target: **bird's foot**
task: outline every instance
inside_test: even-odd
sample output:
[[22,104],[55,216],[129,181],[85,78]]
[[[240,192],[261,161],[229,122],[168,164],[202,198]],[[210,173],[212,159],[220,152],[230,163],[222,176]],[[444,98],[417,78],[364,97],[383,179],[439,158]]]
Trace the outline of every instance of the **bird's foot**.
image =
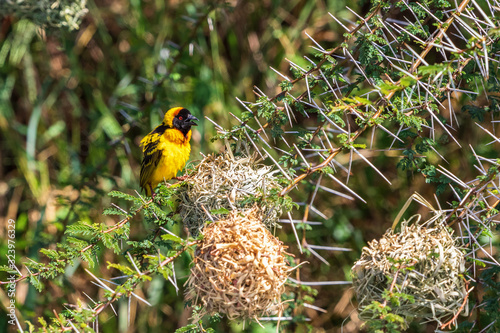
[[188,177],[189,179],[189,175],[185,175],[183,176],[179,177],[175,177],[173,178],[179,181],[185,181]]
[[156,193],[154,192],[151,184],[149,184],[151,196],[151,198],[153,201],[156,195]]

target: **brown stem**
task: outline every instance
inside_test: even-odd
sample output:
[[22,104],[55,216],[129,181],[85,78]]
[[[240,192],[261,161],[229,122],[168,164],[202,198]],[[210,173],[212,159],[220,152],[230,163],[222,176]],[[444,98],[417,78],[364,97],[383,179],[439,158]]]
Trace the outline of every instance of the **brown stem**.
[[[448,329],[449,329],[453,328],[451,326],[453,322],[457,319],[459,315],[462,311],[467,302],[468,297],[471,290],[468,290],[464,298],[464,300],[462,304],[454,316],[446,323],[440,326],[441,329],[446,329],[448,325]],[[466,290],[468,289],[469,281],[466,281]],[[480,330],[480,328],[477,329]]]

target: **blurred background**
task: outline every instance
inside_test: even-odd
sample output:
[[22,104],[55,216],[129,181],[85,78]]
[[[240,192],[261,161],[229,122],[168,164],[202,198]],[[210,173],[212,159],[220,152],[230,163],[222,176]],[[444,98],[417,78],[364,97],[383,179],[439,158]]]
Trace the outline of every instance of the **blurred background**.
[[[369,8],[369,1],[255,0],[251,1],[89,0],[80,26],[39,28],[33,21],[20,18],[13,13],[1,13],[0,35],[0,225],[5,226],[9,218],[16,220],[16,263],[19,268],[26,259],[47,260],[38,253],[41,248],[55,248],[55,244],[63,239],[65,227],[80,220],[111,225],[117,221],[101,213],[112,201],[106,194],[113,189],[133,194],[139,187],[139,173],[142,154],[138,146],[139,140],[160,122],[165,111],[174,106],[186,107],[201,120],[193,135],[191,160],[199,160],[201,155],[220,151],[224,143],[211,141],[217,130],[205,115],[226,129],[236,124],[230,113],[240,115],[242,108],[236,98],[255,102],[254,85],[270,96],[280,92],[279,83],[284,79],[272,72],[271,67],[285,74],[289,71],[288,59],[306,68],[309,63],[302,57],[313,53],[307,33],[325,48],[334,47],[343,41],[344,29],[327,14],[332,12],[347,25],[357,19],[347,6],[363,17]],[[422,177],[396,168],[401,155],[389,154],[374,154],[375,163],[392,182],[391,187],[363,164],[355,164],[350,186],[366,200],[366,204],[323,193],[315,202],[321,214],[311,214],[310,220],[322,221],[323,226],[307,232],[308,239],[316,244],[351,247],[351,252],[322,252],[330,267],[314,257],[299,254],[293,233],[287,227],[278,235],[299,259],[311,262],[300,269],[300,279],[307,281],[350,281],[349,270],[367,241],[380,237],[391,224],[403,203],[415,190],[431,199],[437,188]],[[109,309],[100,316],[100,332],[171,332],[188,323],[191,312],[185,307],[182,294],[162,278],[156,276],[146,288],[137,290],[137,294],[147,299],[153,306],[149,307],[133,299],[131,306],[131,322],[127,323],[127,299],[117,302],[115,307],[118,317]],[[20,321],[36,322],[40,315],[49,320],[68,303],[89,302],[85,294],[97,299],[103,291],[89,283],[81,262],[75,261],[62,276],[49,283],[41,294],[26,282],[18,284],[16,294]],[[318,295],[314,304],[326,310],[301,309],[315,332],[358,332],[361,324],[354,310],[353,293],[349,285],[317,286]],[[266,324],[264,329],[255,324],[228,323],[223,320],[213,325],[217,332],[274,332],[273,325]],[[449,167],[468,180],[476,176],[467,158],[456,156]],[[101,266],[94,270],[104,279],[112,276],[104,263],[114,260],[114,253],[97,252]],[[149,228],[137,218],[132,224],[131,238],[141,240]],[[176,266],[177,276],[184,283],[191,258],[185,254]],[[7,327],[5,311],[8,300],[5,290],[0,289],[0,327]],[[465,124],[458,136],[467,143],[476,140],[467,135],[469,125]],[[307,326],[291,324],[285,325],[287,331],[306,332]],[[410,329],[415,332],[434,331],[434,326],[418,325]],[[487,156],[495,152],[486,146],[480,153]],[[6,240],[6,228],[0,228],[0,239]],[[0,240],[0,253],[5,253],[7,245]],[[179,226],[174,226],[174,232],[183,233]],[[300,200],[300,193],[291,193]]]

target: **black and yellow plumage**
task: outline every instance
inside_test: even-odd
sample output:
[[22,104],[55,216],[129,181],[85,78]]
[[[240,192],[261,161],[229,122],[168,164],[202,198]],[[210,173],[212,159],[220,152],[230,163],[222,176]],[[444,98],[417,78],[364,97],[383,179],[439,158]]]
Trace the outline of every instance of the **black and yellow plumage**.
[[146,192],[149,197],[153,194],[153,190],[160,182],[169,180],[175,177],[178,171],[183,169],[189,158],[191,149],[190,142],[192,132],[190,127],[198,125],[193,121],[198,119],[191,115],[190,111],[181,107],[176,107],[167,111],[161,124],[142,139],[140,143],[142,147],[144,155],[141,166],[140,179],[140,185]]

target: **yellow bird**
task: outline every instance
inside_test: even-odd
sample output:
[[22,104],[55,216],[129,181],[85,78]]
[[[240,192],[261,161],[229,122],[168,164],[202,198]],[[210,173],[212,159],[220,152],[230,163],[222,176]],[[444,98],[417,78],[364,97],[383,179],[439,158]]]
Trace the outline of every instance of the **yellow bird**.
[[176,107],[167,111],[161,124],[152,131],[141,140],[140,145],[142,147],[144,155],[141,166],[140,179],[140,185],[145,191],[148,196],[154,195],[153,189],[161,182],[175,178],[178,171],[183,169],[189,158],[191,148],[190,141],[192,133],[191,127],[198,125],[193,121],[198,119],[192,115],[189,110],[181,107]]

